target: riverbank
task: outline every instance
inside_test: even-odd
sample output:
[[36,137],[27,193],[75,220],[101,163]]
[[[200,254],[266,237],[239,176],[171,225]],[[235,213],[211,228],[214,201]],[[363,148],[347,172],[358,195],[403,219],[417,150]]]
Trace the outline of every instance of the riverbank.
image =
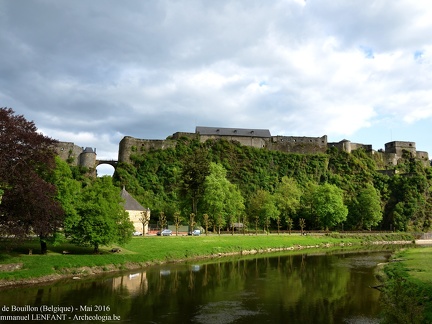
[[392,259],[384,268],[384,272],[385,276],[383,281],[384,287],[382,296],[385,307],[385,311],[386,323],[432,323],[432,246],[405,249],[398,252],[394,255]]
[[241,255],[282,251],[289,251],[310,248],[317,248],[326,249],[336,246],[368,245],[377,242],[381,244],[387,243],[408,243],[413,242],[413,238],[407,234],[395,234],[391,233],[370,235],[358,234],[341,234],[337,233],[329,235],[309,235],[305,236],[284,234],[280,235],[217,235],[205,236],[135,237],[123,247],[103,247],[100,254],[94,255],[91,248],[76,247],[68,244],[64,244],[50,248],[47,255],[38,254],[38,240],[30,240],[13,247],[12,242],[1,242],[0,251],[0,286],[38,283],[73,277],[80,278],[89,275],[142,268],[155,264],[231,255]]

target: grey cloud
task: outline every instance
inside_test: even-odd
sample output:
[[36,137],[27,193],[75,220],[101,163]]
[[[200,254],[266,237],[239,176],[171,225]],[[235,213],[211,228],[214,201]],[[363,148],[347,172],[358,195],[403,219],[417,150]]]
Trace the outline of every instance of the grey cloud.
[[393,51],[399,48],[401,44],[407,45],[416,50],[418,45],[423,43],[425,39],[432,31],[432,25],[418,24],[418,18],[424,14],[422,6],[429,7],[428,2],[424,1],[420,2],[419,5],[415,5],[410,1],[403,0],[399,1],[390,1],[380,0],[371,2],[336,1],[320,2],[308,7],[308,14],[310,18],[316,20],[322,29],[321,33],[326,34],[335,35],[347,46],[359,47],[362,46],[369,47],[376,51]]
[[[213,1],[186,0],[182,1],[48,0],[18,1],[0,0],[0,96],[1,106],[11,106],[18,112],[35,121],[38,127],[52,131],[61,130],[74,138],[75,134],[90,133],[106,142],[103,147],[114,147],[123,135],[150,138],[164,138],[177,131],[194,131],[196,125],[267,128],[273,133],[322,135],[334,131],[324,116],[340,113],[332,111],[332,105],[351,108],[361,104],[391,114],[399,100],[389,106],[382,97],[393,98],[395,93],[417,92],[415,103],[426,102],[417,90],[430,88],[427,60],[431,24],[414,23],[413,17],[421,17],[417,7],[406,1],[376,1],[372,4],[348,1],[233,1],[229,0]],[[423,73],[412,73],[412,66],[391,66],[386,69],[352,57],[353,50],[360,50],[371,52],[422,50],[425,57],[422,61]],[[373,118],[365,112],[351,128],[366,124]],[[330,38],[335,38],[334,48],[323,49]],[[362,67],[348,74],[352,65]],[[77,143],[81,145],[98,146],[93,143]],[[409,60],[415,60],[413,51]],[[349,57],[345,63],[341,57]]]

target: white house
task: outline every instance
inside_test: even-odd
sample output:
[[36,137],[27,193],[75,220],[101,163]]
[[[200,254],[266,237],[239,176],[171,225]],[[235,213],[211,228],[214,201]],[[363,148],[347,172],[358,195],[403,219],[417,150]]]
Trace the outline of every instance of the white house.
[[121,196],[124,200],[123,204],[125,211],[127,211],[129,215],[130,221],[134,224],[135,231],[140,232],[144,234],[148,234],[148,225],[150,218],[150,208],[145,208],[137,201],[126,191],[124,186],[121,192]]

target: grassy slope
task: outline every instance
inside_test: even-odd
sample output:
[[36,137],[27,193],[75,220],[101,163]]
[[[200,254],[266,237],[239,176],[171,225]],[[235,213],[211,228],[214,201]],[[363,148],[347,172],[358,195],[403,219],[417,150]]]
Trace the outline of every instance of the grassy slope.
[[[345,237],[335,238],[327,236],[310,236],[288,235],[253,235],[249,236],[237,235],[207,236],[203,235],[198,237],[185,236],[157,237],[135,237],[126,245],[122,249],[121,253],[110,253],[110,248],[101,249],[103,253],[96,255],[92,254],[92,249],[81,248],[66,244],[56,247],[50,247],[48,255],[38,255],[39,246],[37,240],[21,243],[19,248],[7,252],[0,252],[0,269],[2,264],[21,264],[23,268],[13,271],[0,271],[0,280],[13,281],[52,275],[80,273],[78,269],[84,267],[99,267],[101,271],[125,269],[130,263],[139,266],[151,262],[160,262],[180,260],[184,259],[254,250],[266,250],[272,248],[286,249],[291,247],[304,246],[321,246],[325,244],[334,244],[347,243],[360,244],[364,239],[357,237]],[[68,250],[72,254],[62,255],[63,250]],[[28,256],[28,249],[33,249],[33,254]],[[0,247],[0,251],[5,249]]]
[[390,263],[386,266],[386,272],[389,276],[385,281],[386,288],[385,293],[387,322],[392,323],[396,321],[399,323],[405,322],[416,323],[432,323],[432,247],[421,247],[417,248],[412,248],[400,251],[395,256],[394,262]]
[[403,252],[402,251],[403,263],[409,276],[415,280],[418,280],[426,284],[432,285],[432,247],[423,247],[425,248],[409,249]]

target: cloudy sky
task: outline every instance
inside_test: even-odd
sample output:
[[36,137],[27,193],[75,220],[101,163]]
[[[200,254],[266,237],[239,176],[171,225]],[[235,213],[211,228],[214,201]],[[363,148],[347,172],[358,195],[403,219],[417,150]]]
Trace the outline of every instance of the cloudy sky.
[[386,142],[397,140],[416,142],[417,150],[432,152],[432,3],[428,0],[216,0],[19,0],[0,0],[0,107],[9,107],[33,121],[41,132],[53,138],[95,148],[99,159],[116,159],[119,141],[125,136],[149,139],[163,139],[177,131],[194,132],[196,126],[206,126],[269,129],[272,135],[313,136],[327,135],[329,141],[336,142],[346,139],[359,143],[372,144],[374,149],[384,148]]

